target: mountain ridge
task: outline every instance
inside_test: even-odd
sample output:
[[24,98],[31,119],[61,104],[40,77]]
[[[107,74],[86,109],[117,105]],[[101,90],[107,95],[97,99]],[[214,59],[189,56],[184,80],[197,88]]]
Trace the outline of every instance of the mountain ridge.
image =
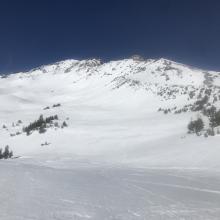
[[83,60],[75,59],[64,59],[59,61],[53,62],[47,64],[43,64],[37,67],[32,68],[29,70],[25,71],[21,71],[5,74],[0,74],[0,76],[5,76],[6,78],[8,74],[9,75],[21,73],[28,73],[32,72],[36,70],[42,69],[45,67],[62,64],[66,62],[73,62],[77,63],[84,62],[95,62],[99,63],[99,65],[103,64],[107,64],[113,62],[125,61],[130,60],[134,60],[138,62],[146,62],[144,63],[153,62],[169,62],[178,65],[184,66],[192,69],[197,70],[208,72],[218,72],[219,74],[219,71],[215,71],[201,68],[179,62],[169,59],[161,57],[162,58],[152,59],[146,59],[138,55],[136,55],[129,58],[127,58],[116,60],[103,61],[102,59],[97,58],[81,59]]

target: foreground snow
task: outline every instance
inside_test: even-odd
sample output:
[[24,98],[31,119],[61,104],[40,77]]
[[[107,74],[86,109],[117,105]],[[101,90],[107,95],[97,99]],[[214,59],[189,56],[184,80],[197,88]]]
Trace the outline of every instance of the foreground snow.
[[20,160],[0,161],[0,171],[1,175],[0,184],[1,191],[0,198],[0,219],[5,220],[72,220],[83,219],[106,220],[123,220],[174,219],[219,219],[220,213],[220,173],[203,170],[198,170],[190,169],[186,170],[172,169],[151,169],[131,168],[123,166],[107,166],[100,164],[92,164],[85,161],[75,160],[69,161],[69,167],[61,167],[58,161],[30,162],[29,159],[18,159]]

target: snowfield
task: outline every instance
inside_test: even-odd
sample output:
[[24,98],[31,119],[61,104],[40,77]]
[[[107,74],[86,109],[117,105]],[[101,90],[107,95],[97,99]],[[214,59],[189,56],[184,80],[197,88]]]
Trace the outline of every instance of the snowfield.
[[72,167],[66,168],[49,167],[45,165],[33,164],[28,164],[27,161],[4,161],[0,163],[0,170],[2,177],[0,181],[1,193],[0,195],[1,205],[0,219],[9,220],[24,220],[41,219],[52,220],[56,219],[63,220],[93,219],[98,220],[124,220],[173,219],[219,219],[220,213],[220,187],[219,183],[220,179],[220,172],[214,172],[197,170],[161,169],[143,169],[115,166],[111,167],[100,164],[92,165],[85,162],[72,162]]
[[[163,59],[151,60],[128,59],[104,63],[98,60],[68,60],[34,69],[26,73],[13,74],[0,78],[0,100],[1,104],[0,113],[0,148],[9,145],[17,159],[0,160],[0,172],[2,176],[0,180],[0,220],[46,220],[93,219],[97,220],[162,219],[220,219],[220,136],[217,131],[215,136],[205,137],[187,133],[187,126],[191,119],[201,117],[205,124],[204,133],[209,125],[208,118],[204,115],[201,109],[194,110],[198,101],[208,95],[208,101],[202,108],[213,106],[220,109],[220,73],[201,70]],[[44,133],[40,133],[36,129],[28,135],[22,129],[38,119],[40,115],[47,117],[57,115],[59,120],[49,125]],[[65,120],[67,127],[61,126]]]

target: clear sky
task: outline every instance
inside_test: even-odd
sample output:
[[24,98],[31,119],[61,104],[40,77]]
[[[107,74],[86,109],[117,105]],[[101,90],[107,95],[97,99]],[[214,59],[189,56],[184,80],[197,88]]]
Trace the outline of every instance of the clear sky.
[[162,57],[198,67],[220,71],[220,0],[214,0],[99,0],[0,0],[0,73],[15,72],[25,70],[42,65],[69,58],[77,59],[94,58],[100,58],[106,61],[127,58],[134,54],[139,54],[147,58],[158,58]]

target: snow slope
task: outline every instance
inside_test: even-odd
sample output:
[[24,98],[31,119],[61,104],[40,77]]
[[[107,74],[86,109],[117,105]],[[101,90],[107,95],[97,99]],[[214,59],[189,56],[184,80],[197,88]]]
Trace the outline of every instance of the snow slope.
[[[209,125],[207,116],[202,113],[212,106],[220,109],[220,73],[211,71],[204,71],[164,59],[154,60],[144,60],[135,58],[104,63],[98,60],[68,60],[37,68],[28,72],[13,74],[0,78],[0,147],[7,145],[14,151],[14,155],[21,157],[14,159],[0,160],[0,220],[84,220],[88,219],[97,220],[156,220],[167,219],[199,220],[203,219],[218,220],[220,215],[220,189],[219,185],[220,177],[220,135],[202,137]],[[41,134],[36,130],[27,135],[22,129],[38,119],[41,114],[45,117],[58,115],[58,120],[47,128],[46,132]],[[195,119],[199,116],[205,121],[205,127],[200,136],[187,133],[187,126],[191,119]],[[69,127],[62,127],[64,120]]]
[[[0,122],[7,127],[0,129],[0,147],[8,144],[15,154],[23,157],[40,158],[82,158],[93,161],[101,161],[105,163],[124,163],[139,166],[151,166],[195,168],[220,168],[220,154],[219,135],[207,138],[187,134],[187,123],[201,113],[188,110],[179,114],[174,114],[174,110],[178,110],[188,105],[193,105],[199,96],[204,96],[205,91],[211,88],[210,99],[211,103],[216,95],[215,106],[219,107],[220,76],[217,72],[201,70],[163,59],[155,60],[146,60],[128,59],[103,63],[97,59],[80,61],[74,60],[68,60],[45,66],[40,67],[25,73],[19,73],[0,78]],[[36,131],[28,136],[22,132],[22,128],[37,119],[41,113],[45,116],[58,115],[60,124],[64,121],[68,123],[68,128],[49,128],[46,133],[40,134]],[[163,110],[170,108],[172,113],[164,114]],[[60,107],[53,107],[53,105],[60,103]],[[50,144],[46,146],[40,146],[46,142]],[[18,120],[22,120],[22,124],[17,124]],[[22,133],[19,135],[15,135],[17,131]],[[158,111],[159,107],[163,111]],[[190,97],[192,92],[194,96]]]

